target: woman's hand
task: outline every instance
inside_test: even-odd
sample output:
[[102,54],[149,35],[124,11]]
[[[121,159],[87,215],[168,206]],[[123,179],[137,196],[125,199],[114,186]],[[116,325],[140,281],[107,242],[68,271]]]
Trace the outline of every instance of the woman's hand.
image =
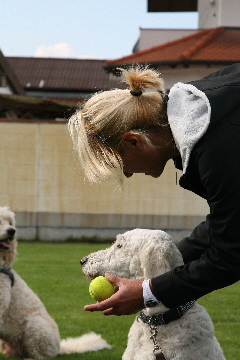
[[115,293],[109,298],[103,301],[99,302],[95,304],[87,305],[84,308],[85,311],[101,311],[105,315],[117,315],[117,316],[134,314],[138,312],[144,308],[143,293],[142,284],[142,280],[121,278],[117,276],[113,275],[105,274],[106,279],[110,281],[115,287]]

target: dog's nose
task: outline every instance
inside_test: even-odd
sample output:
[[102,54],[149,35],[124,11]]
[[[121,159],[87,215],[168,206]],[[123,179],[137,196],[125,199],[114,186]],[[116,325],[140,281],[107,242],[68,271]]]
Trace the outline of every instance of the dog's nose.
[[87,260],[88,262],[88,257],[86,256],[87,257],[83,257],[80,261],[81,266],[84,266],[82,265],[86,264]]
[[7,231],[8,236],[11,238],[13,237],[16,231],[14,228],[9,228]]

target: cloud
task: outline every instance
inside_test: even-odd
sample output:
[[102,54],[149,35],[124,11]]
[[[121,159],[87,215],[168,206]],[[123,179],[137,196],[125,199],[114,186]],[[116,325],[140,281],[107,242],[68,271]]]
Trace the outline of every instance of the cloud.
[[72,47],[68,44],[63,42],[62,43],[58,43],[53,45],[47,46],[41,46],[37,47],[37,48],[34,55],[36,57],[46,57],[65,58],[71,58],[75,57],[74,55],[74,51]]
[[63,43],[58,43],[54,45],[46,46],[38,46],[34,54],[35,57],[59,58],[67,58],[86,59],[96,59],[100,60],[105,58],[101,57],[92,55],[79,55],[81,56],[76,55],[74,50],[73,49],[69,44],[62,42]]

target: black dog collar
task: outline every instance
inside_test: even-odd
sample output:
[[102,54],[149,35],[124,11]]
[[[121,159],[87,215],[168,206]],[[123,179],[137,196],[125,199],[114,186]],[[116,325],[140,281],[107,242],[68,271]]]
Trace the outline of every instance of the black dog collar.
[[14,276],[10,269],[0,269],[0,272],[7,274],[9,276],[11,280],[11,286],[15,285],[14,284]]
[[168,310],[168,311],[158,314],[159,315],[149,316],[145,315],[143,311],[142,310],[138,316],[138,317],[142,322],[147,324],[151,326],[157,326],[165,324],[167,324],[172,321],[176,320],[182,317],[184,313],[188,310],[194,305],[195,301],[191,301],[187,303],[178,307],[178,308]]

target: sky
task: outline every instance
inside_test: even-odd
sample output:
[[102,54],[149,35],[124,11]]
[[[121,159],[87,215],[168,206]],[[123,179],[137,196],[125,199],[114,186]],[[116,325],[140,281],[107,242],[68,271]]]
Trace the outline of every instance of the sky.
[[5,56],[50,57],[96,59],[116,59],[131,54],[132,50],[140,35],[140,28],[183,29],[196,29],[198,25],[198,16],[196,12],[184,13],[147,13],[147,0],[0,0],[0,29],[0,49]]

